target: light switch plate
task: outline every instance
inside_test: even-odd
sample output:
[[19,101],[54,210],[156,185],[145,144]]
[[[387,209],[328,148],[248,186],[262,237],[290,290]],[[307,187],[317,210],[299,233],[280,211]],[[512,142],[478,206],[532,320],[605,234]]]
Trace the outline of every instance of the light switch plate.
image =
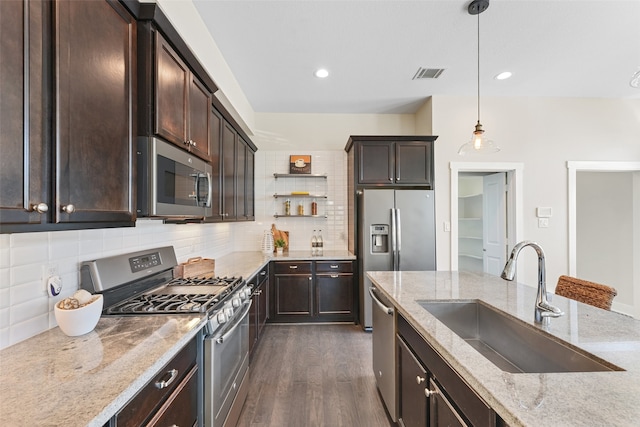
[[550,218],[552,215],[552,208],[550,207],[537,207],[536,212],[536,216],[539,218]]

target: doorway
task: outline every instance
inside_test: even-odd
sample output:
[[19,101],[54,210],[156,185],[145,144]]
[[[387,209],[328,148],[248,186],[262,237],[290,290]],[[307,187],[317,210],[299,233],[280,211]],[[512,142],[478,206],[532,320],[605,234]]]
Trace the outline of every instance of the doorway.
[[640,318],[640,267],[636,261],[640,255],[640,162],[568,162],[569,178],[569,275],[615,287],[618,293],[612,305],[613,310]]
[[[451,186],[451,270],[484,271],[498,276],[504,265],[504,257],[522,234],[523,223],[522,218],[523,197],[522,192],[523,163],[472,163],[452,162],[450,164],[451,174],[450,178]],[[494,219],[491,221],[477,221],[477,217]],[[465,187],[469,182],[475,179],[476,183],[471,184],[471,189]],[[506,234],[499,233],[501,226]],[[482,231],[478,231],[478,226],[482,227]],[[472,250],[471,256],[466,256]]]

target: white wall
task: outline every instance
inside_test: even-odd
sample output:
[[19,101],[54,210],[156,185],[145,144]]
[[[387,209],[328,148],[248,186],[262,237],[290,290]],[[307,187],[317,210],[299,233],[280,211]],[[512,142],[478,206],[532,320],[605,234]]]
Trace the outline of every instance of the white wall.
[[[463,161],[524,162],[524,239],[536,241],[545,249],[548,289],[553,290],[558,276],[568,273],[567,160],[591,160],[640,161],[640,100],[579,99],[571,98],[483,98],[481,105],[481,121],[487,132],[503,150],[488,157],[465,157]],[[433,97],[433,133],[440,136],[435,144],[436,205],[438,269],[447,270],[450,264],[450,246],[449,233],[444,232],[441,224],[450,218],[449,190],[450,186],[449,161],[462,161],[456,152],[460,145],[469,139],[476,120],[476,99],[460,97]],[[535,207],[551,207],[553,211],[549,228],[538,228]],[[531,261],[523,273],[518,276],[519,280],[535,285],[537,276],[535,262]],[[534,259],[535,255],[532,250],[530,255],[521,255]]]

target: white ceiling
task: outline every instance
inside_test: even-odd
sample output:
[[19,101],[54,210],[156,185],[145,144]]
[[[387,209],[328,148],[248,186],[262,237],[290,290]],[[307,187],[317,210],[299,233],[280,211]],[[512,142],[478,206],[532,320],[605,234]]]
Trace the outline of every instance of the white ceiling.
[[[430,95],[452,95],[475,96],[477,92],[477,17],[467,14],[468,0],[303,0],[291,1],[255,0],[192,0],[198,10],[255,112],[342,113],[413,113]],[[480,15],[480,78],[481,96],[524,96],[640,98],[640,89],[631,87],[628,81],[640,67],[640,0],[492,0],[489,9]],[[419,67],[445,68],[444,73],[436,80],[411,80]],[[326,80],[317,79],[313,74],[318,67],[326,67],[332,73]],[[497,81],[492,77],[507,69],[514,74],[509,80]]]

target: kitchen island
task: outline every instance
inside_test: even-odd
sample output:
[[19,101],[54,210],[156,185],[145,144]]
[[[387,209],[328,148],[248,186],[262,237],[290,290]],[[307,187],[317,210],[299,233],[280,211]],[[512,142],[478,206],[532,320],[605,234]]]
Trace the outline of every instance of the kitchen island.
[[[188,343],[195,338],[207,322],[203,315],[165,315],[144,316],[102,316],[93,332],[77,337],[69,337],[56,327],[0,351],[0,376],[4,384],[0,391],[0,424],[10,426],[102,426],[123,407]],[[280,256],[251,252],[235,252],[216,259],[215,276],[241,276],[247,280],[272,260],[326,260],[355,259],[348,251],[325,251],[324,255],[311,257],[308,251],[292,251]]]
[[[553,295],[553,303],[566,313],[562,317],[550,319],[550,325],[542,327],[533,323],[536,289],[519,283],[505,281],[495,276],[462,272],[431,271],[427,272],[367,272],[373,283],[418,333],[458,374],[477,395],[509,426],[624,426],[639,425],[640,416],[640,322],[630,317],[596,308],[561,297]],[[623,369],[625,371],[548,373],[507,373],[498,368],[421,306],[417,301],[476,300],[480,300],[525,322],[532,328],[539,328],[555,337]]]

